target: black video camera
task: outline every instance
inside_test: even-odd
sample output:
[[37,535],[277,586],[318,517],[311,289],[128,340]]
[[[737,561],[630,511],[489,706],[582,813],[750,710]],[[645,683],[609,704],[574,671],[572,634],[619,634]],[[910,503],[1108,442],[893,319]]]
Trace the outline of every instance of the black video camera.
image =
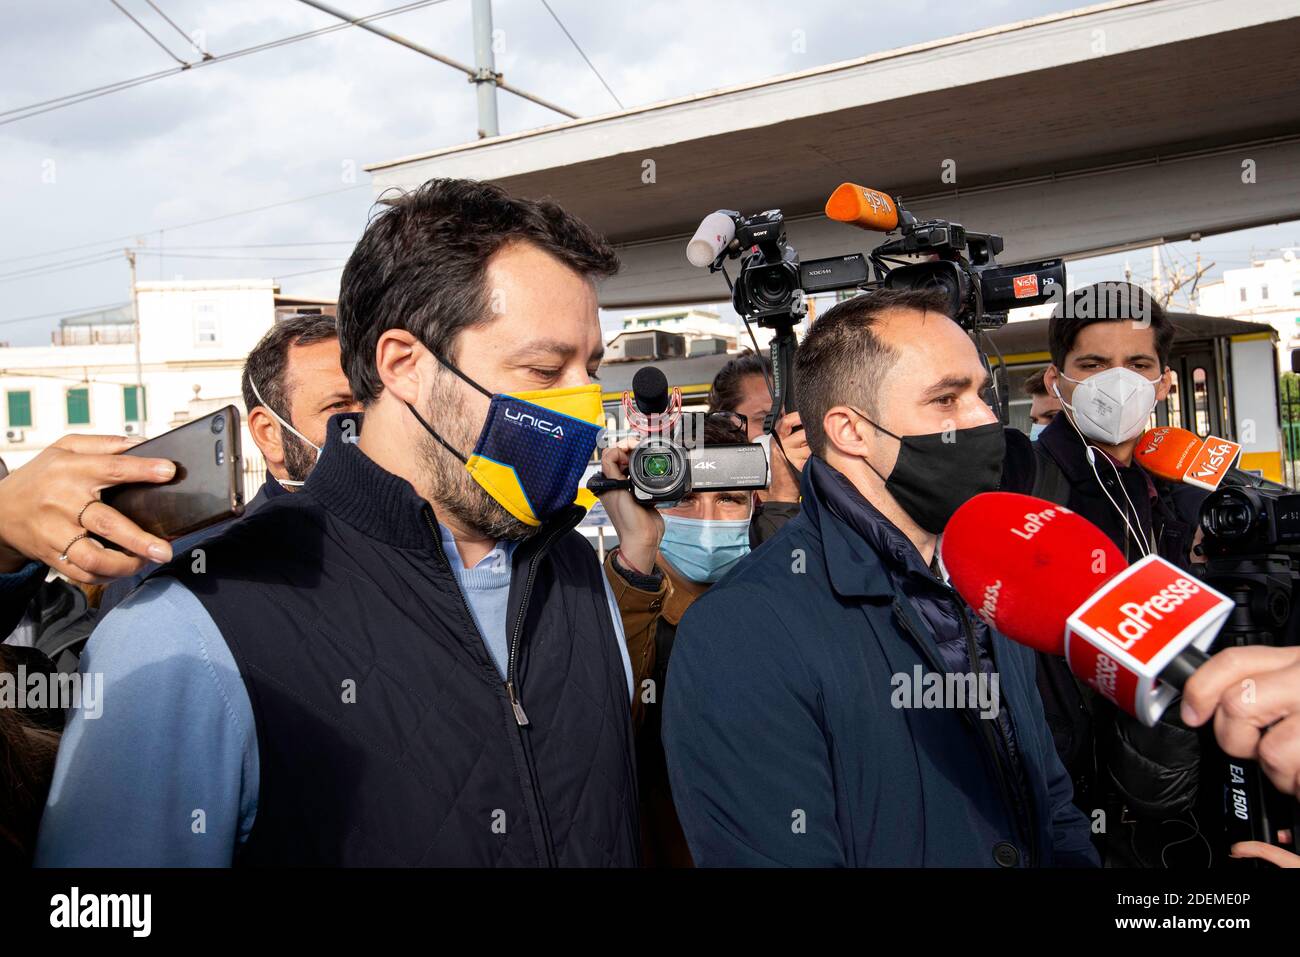
[[762,445],[750,442],[734,443],[705,442],[706,413],[682,411],[680,389],[670,389],[662,370],[648,365],[635,373],[632,392],[624,395],[624,407],[630,425],[644,437],[630,454],[628,479],[610,479],[596,473],[586,485],[596,495],[615,489],[628,489],[639,503],[647,507],[671,507],[691,492],[754,491],[768,487],[767,455]]
[[755,319],[759,324],[776,328],[787,317],[801,317],[806,313],[805,296],[823,292],[857,288],[869,280],[867,260],[861,253],[802,262],[786,238],[783,213],[779,210],[769,210],[751,217],[744,217],[733,211],[720,211],[734,221],[736,250],[752,250],[742,256],[740,272],[733,288],[733,305],[739,314]]
[[1300,493],[1288,490],[1239,486],[1228,486],[1211,493],[1201,505],[1200,523],[1205,535],[1204,546],[1207,553],[1212,556],[1235,554],[1300,551]]
[[[999,266],[995,258],[1004,248],[1003,236],[966,230],[962,225],[939,219],[920,222],[898,203],[899,238],[881,244],[869,255],[882,289],[935,288],[947,295],[950,315],[966,330],[995,328],[1005,324],[1009,309],[1040,304],[1065,294],[1065,265],[1059,258]],[[891,263],[890,256],[934,255],[934,260],[904,264]]]

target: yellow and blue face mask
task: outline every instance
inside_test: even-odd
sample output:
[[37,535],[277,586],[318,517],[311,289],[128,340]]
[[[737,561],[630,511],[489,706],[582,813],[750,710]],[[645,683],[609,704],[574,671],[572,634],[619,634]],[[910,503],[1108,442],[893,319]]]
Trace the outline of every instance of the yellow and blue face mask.
[[590,509],[596,496],[579,485],[603,430],[603,410],[599,385],[528,391],[510,394],[491,394],[435,353],[439,362],[491,401],[474,451],[467,457],[450,445],[407,403],[417,420],[442,446],[462,461],[473,479],[512,516],[529,526],[538,526],[573,503]]

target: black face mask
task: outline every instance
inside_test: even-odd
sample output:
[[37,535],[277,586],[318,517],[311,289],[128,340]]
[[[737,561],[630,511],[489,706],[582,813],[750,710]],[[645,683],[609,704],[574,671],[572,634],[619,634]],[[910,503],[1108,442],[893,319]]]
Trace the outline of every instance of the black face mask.
[[976,427],[922,435],[899,436],[880,426],[858,410],[852,409],[875,428],[901,442],[898,457],[890,476],[886,478],[864,457],[866,463],[885,483],[885,487],[907,514],[923,529],[933,534],[940,534],[956,510],[975,495],[996,489],[1000,483],[1005,451],[1005,437],[1002,425],[996,422]]

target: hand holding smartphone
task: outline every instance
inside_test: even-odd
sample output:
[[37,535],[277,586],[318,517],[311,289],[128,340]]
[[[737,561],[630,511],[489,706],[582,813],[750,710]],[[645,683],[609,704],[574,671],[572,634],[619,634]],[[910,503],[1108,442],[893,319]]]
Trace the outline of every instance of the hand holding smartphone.
[[146,531],[165,539],[172,540],[243,513],[244,505],[240,443],[240,416],[236,406],[229,406],[130,448],[121,454],[166,459],[176,462],[176,474],[172,480],[163,484],[131,483],[103,489],[101,500],[129,518]]

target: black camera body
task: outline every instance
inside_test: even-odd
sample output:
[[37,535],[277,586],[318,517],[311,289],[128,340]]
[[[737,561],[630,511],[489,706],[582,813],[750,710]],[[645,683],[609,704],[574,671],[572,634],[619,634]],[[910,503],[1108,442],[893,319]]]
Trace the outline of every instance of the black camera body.
[[1295,492],[1233,485],[1219,489],[1207,496],[1201,506],[1200,523],[1205,535],[1203,545],[1207,554],[1213,557],[1264,553],[1300,551],[1300,493]]
[[[900,238],[879,245],[870,255],[883,289],[936,288],[947,295],[950,313],[963,329],[994,328],[1005,324],[1009,309],[1044,303],[1065,294],[1065,265],[1059,257],[999,267],[995,258],[1005,248],[1002,235],[970,231],[960,224],[938,219],[919,222],[898,203]],[[935,256],[927,261],[890,266],[888,256]]]
[[[764,326],[778,329],[796,322],[806,313],[805,296],[832,291],[877,288],[937,288],[947,295],[950,315],[965,329],[994,328],[1005,323],[1009,309],[1046,303],[1065,294],[1065,263],[1058,257],[1002,266],[996,261],[1005,246],[1002,235],[967,230],[962,224],[940,219],[919,221],[896,200],[899,236],[876,247],[868,256],[855,253],[802,262],[786,238],[784,214],[778,208],[747,216],[733,210],[718,210],[734,223],[734,238],[721,248],[711,269],[717,270],[725,258],[741,257],[740,273],[732,287],[733,304],[739,314]],[[900,262],[891,257],[931,257],[921,262]]]
[[[760,444],[752,443],[686,445],[661,435],[645,438],[633,451],[628,464],[632,495],[643,505],[658,507],[670,507],[692,492],[751,491],[767,488],[768,480],[766,453]],[[689,417],[702,417],[702,413],[684,413]]]
[[768,486],[768,466],[765,448],[757,443],[706,443],[705,434],[706,413],[681,411],[680,390],[669,388],[665,374],[653,365],[640,368],[633,378],[631,393],[624,393],[624,409],[631,427],[644,436],[629,456],[628,479],[610,479],[598,474],[589,479],[586,488],[598,495],[614,489],[628,489],[639,503],[647,507],[671,507],[691,492],[756,491]]
[[804,295],[859,287],[870,279],[865,255],[852,254],[802,262],[786,238],[783,213],[779,210],[769,210],[748,218],[732,211],[725,211],[736,223],[735,239],[740,249],[753,249],[743,256],[739,275],[733,287],[733,304],[738,313],[774,328],[789,317],[799,318],[806,313]]

